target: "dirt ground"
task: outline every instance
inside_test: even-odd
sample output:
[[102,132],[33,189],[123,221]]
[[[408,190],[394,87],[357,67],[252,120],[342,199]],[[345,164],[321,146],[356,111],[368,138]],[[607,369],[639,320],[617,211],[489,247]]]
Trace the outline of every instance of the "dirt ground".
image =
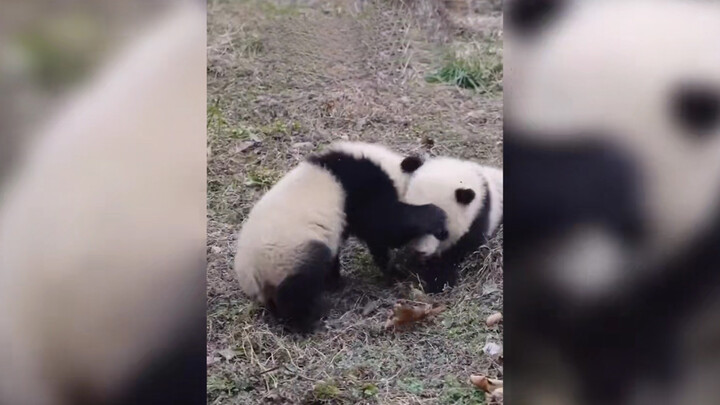
[[502,90],[469,90],[445,83],[429,83],[426,79],[455,56],[501,65],[502,19],[499,2],[477,0],[440,2],[436,0],[394,1],[347,0],[276,2],[271,1],[209,1],[208,22],[208,404],[484,404],[484,395],[468,383],[469,374],[483,374],[502,379],[502,365],[482,352],[488,342],[502,343],[502,327],[487,328],[485,318],[502,307],[502,233],[466,261],[458,287],[429,298],[449,308],[433,320],[404,332],[385,331],[384,324],[389,311],[399,298],[410,298],[412,279],[387,287],[364,247],[353,240],[342,252],[342,272],[348,282],[344,290],[329,296],[332,309],[319,331],[307,339],[284,333],[260,306],[246,299],[239,290],[232,268],[236,234],[251,207],[273,183],[310,153],[338,139],[379,142],[404,153],[423,153],[472,159],[481,163],[502,166]]

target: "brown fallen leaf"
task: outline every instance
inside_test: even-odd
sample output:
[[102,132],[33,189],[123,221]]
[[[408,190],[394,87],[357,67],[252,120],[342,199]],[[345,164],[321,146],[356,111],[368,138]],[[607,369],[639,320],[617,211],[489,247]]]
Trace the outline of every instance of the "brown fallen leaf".
[[385,328],[405,326],[409,324],[419,322],[442,312],[447,308],[443,306],[434,307],[430,304],[425,304],[397,303],[394,308],[385,324]]
[[498,312],[497,312],[487,317],[486,324],[489,328],[497,324],[502,321],[503,317],[502,313]]
[[478,375],[471,375],[470,380],[472,384],[481,389],[487,393],[492,393],[499,389],[502,390],[503,384],[502,380],[487,378],[489,377]]

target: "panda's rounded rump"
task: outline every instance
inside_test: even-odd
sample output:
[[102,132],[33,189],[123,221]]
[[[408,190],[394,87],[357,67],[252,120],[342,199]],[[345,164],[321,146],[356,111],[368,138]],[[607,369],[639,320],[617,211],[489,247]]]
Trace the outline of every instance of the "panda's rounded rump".
[[267,296],[262,292],[267,290],[267,286],[277,287],[293,270],[297,263],[302,261],[306,253],[306,245],[311,241],[318,241],[328,247],[333,255],[337,253],[344,224],[344,195],[342,187],[330,173],[314,165],[303,162],[284,177],[259,200],[250,212],[239,234],[237,251],[235,259],[235,268],[241,287],[246,294],[266,302]]

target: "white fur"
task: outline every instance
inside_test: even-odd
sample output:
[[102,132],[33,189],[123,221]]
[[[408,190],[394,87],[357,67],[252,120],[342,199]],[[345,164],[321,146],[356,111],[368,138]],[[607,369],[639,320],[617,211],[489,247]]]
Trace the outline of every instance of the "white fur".
[[[440,242],[433,235],[424,236],[414,243],[414,248],[418,251],[427,255],[445,251],[454,245],[461,237],[467,233],[474,220],[481,211],[487,184],[491,206],[489,216],[489,234],[494,233],[502,220],[502,205],[503,177],[500,169],[480,165],[474,162],[445,157],[439,157],[427,161],[419,168],[415,172],[410,179],[404,201],[410,204],[420,205],[425,204],[435,204],[446,212],[448,217],[447,224],[449,235],[448,239]],[[470,188],[477,194],[469,205],[463,205],[457,202],[455,193],[458,188]]]
[[345,225],[345,215],[344,210],[345,194],[341,185],[328,171],[308,162],[303,162],[284,177],[264,195],[252,209],[239,234],[237,253],[235,259],[235,268],[241,287],[246,294],[265,303],[270,297],[264,296],[265,287],[277,287],[297,264],[303,248],[311,241],[318,241],[327,245],[335,255],[339,250],[341,235]]
[[64,387],[83,387],[109,397],[147,365],[147,361],[176,338],[194,300],[201,306],[205,241],[205,32],[203,11],[189,5],[166,21],[162,21],[145,41],[130,49],[70,104],[43,135],[23,168],[17,172],[0,210],[0,402],[21,405],[71,405],[62,395]]

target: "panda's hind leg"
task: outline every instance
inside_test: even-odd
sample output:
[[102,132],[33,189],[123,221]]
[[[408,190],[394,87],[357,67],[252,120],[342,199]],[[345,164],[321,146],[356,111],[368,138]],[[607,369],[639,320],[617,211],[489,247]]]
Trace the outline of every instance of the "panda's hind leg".
[[312,331],[315,325],[322,315],[322,294],[326,287],[327,276],[332,272],[335,259],[329,247],[321,242],[313,241],[308,243],[302,261],[298,263],[293,272],[280,283],[277,288],[274,309],[278,317],[289,330],[305,333]]
[[337,291],[342,290],[345,286],[345,282],[341,275],[340,249],[345,243],[349,237],[350,233],[348,229],[344,229],[341,235],[341,240],[340,247],[338,251],[333,260],[332,266],[326,277],[326,286],[328,290],[333,291]]
[[326,286],[329,291],[338,291],[343,289],[345,285],[344,279],[342,277],[340,271],[341,266],[340,263],[340,257],[338,253],[333,260],[332,266],[326,277]]

